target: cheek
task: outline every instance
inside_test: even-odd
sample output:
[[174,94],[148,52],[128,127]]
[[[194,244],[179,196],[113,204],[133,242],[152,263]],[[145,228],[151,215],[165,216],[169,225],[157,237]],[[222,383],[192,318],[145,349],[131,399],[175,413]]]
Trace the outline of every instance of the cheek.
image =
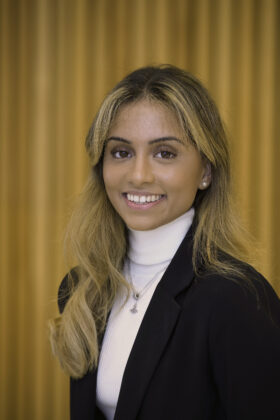
[[115,171],[110,165],[106,166],[106,164],[103,169],[103,179],[106,193],[109,200],[115,209],[118,204],[120,196],[120,186],[121,182],[119,176],[118,171]]
[[105,187],[106,188],[109,182],[110,178],[108,177],[108,173],[105,167],[103,167],[102,176],[103,174],[103,179]]
[[173,170],[167,171],[161,175],[161,180],[169,190],[175,192],[173,193],[181,194],[185,196],[189,194],[197,191],[201,178],[202,174],[202,170],[199,168],[187,168],[186,166]]
[[104,160],[103,167],[103,177],[104,183],[106,190],[110,188],[114,185],[115,175],[112,166],[107,163],[106,164],[106,160]]

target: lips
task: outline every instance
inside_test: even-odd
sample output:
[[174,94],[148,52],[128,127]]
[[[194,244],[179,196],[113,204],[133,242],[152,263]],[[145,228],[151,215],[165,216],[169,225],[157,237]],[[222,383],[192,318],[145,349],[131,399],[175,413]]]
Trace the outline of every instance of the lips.
[[161,202],[166,196],[161,194],[142,194],[128,193],[124,193],[123,195],[128,206],[132,208],[144,208],[146,209],[151,207]]
[[143,195],[133,194],[127,193],[126,196],[127,200],[131,202],[137,203],[144,204],[152,202],[155,202],[159,200],[163,197],[163,195],[157,194],[141,194]]

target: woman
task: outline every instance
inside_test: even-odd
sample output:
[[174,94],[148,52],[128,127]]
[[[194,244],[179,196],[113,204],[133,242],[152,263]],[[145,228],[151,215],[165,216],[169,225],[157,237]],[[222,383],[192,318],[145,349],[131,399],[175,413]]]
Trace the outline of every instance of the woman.
[[216,107],[205,88],[190,74],[171,66],[143,68],[132,73],[120,82],[104,100],[86,139],[86,146],[92,169],[80,203],[71,220],[67,238],[79,265],[64,278],[59,291],[59,306],[61,314],[52,325],[52,346],[64,369],[71,377],[71,419],[93,419],[145,420],[222,419],[279,419],[280,347],[280,302],[268,282],[248,264],[248,244],[235,216],[231,205],[229,157],[225,133]]

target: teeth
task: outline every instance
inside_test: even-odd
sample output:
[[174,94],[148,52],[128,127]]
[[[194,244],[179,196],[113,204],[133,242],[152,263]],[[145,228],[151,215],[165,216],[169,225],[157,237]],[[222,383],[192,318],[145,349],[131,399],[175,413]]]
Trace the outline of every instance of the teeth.
[[151,195],[145,196],[147,195],[138,196],[140,195],[127,194],[127,198],[128,200],[136,203],[140,203],[143,204],[152,202],[157,201],[161,198],[161,195]]

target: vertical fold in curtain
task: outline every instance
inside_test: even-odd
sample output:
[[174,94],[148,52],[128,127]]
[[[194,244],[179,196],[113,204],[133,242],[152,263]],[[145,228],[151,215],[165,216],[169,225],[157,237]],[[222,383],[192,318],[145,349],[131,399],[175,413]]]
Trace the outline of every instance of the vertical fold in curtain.
[[84,139],[93,117],[103,97],[118,80],[134,68],[150,64],[169,63],[183,67],[202,79],[216,100],[228,130],[233,159],[233,175],[238,207],[249,229],[263,247],[258,266],[280,294],[279,226],[280,200],[278,181],[280,177],[280,121],[277,114],[280,105],[279,74],[280,4],[278,0],[96,0],[0,0],[0,227],[1,231],[0,248],[0,326],[1,330],[0,363],[0,417],[4,419],[31,420],[68,419],[68,379],[60,370],[50,351],[46,326],[47,319],[57,313],[56,296],[58,285],[67,268],[63,261],[63,231],[69,211],[88,174],[89,168],[84,149]]

